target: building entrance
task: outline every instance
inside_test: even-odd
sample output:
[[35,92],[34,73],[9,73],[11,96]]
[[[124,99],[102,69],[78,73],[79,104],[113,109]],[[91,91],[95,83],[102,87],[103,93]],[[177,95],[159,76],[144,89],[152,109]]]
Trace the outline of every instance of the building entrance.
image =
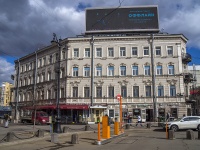
[[148,122],[152,122],[153,120],[153,109],[146,109],[146,121]]

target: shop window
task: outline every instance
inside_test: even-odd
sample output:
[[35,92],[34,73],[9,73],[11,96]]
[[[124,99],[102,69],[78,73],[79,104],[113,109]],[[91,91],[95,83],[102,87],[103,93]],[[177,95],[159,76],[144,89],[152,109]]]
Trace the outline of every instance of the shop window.
[[159,117],[165,117],[165,109],[164,108],[160,108],[159,107],[158,112]]
[[115,110],[111,109],[109,111],[109,117],[114,117],[114,111]]
[[138,115],[141,115],[141,110],[139,109],[133,109],[133,118],[136,119]]
[[98,110],[96,110],[96,117],[99,117],[100,113],[100,111]]
[[175,118],[177,118],[177,108],[171,108],[171,116]]

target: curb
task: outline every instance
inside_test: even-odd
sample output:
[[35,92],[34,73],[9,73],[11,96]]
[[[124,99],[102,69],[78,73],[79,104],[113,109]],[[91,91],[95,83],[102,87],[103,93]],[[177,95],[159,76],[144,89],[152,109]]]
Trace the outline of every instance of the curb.
[[104,139],[100,141],[95,140],[94,144],[97,145],[103,145],[108,143],[112,141],[110,140],[113,140],[114,139],[125,135],[125,133],[121,133],[120,135],[115,135],[108,139]]

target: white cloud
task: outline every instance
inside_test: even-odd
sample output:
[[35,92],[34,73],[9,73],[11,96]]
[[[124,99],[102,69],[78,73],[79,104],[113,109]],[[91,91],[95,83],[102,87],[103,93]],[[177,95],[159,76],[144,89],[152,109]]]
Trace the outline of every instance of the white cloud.
[[8,62],[7,61],[5,58],[0,57],[0,87],[2,84],[2,82],[6,82],[13,83],[13,80],[11,80],[11,75],[14,74],[14,65]]

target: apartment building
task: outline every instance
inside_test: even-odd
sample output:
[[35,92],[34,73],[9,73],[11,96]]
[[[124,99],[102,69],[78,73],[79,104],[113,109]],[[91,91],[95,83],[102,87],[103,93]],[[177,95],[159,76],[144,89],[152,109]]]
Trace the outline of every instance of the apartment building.
[[[149,34],[142,34],[142,35],[110,36],[82,36],[63,39],[59,56],[59,49],[57,44],[53,44],[21,58],[15,61],[16,74],[15,75],[15,94],[13,98],[17,101],[12,105],[16,108],[18,108],[21,116],[27,113],[34,109],[45,111],[50,114],[56,109],[57,83],[57,66],[60,62],[60,99],[59,104],[62,116],[66,116],[76,122],[90,121],[95,122],[97,118],[107,114],[112,118],[119,118],[119,103],[116,98],[117,94],[121,94],[123,106],[123,116],[125,117],[129,114],[134,119],[139,113],[142,117],[143,121],[152,121],[153,117],[154,106],[156,106],[157,116],[165,117],[166,113],[170,112],[173,117],[178,118],[184,115],[191,115],[191,107],[189,97],[189,89],[190,83],[193,78],[188,72],[187,65],[191,60],[191,56],[186,51],[187,38],[181,34],[154,34],[154,38]],[[155,71],[155,85],[153,85],[152,78],[152,66]],[[153,66],[151,57],[153,57],[154,62]],[[155,87],[155,93],[152,92]],[[151,52],[152,48],[153,54]]]
[[12,96],[10,95],[12,95],[11,88],[14,86],[12,84],[7,82],[3,82],[1,87],[1,91],[0,92],[1,92],[0,96],[1,100],[0,106],[9,106],[11,101]]

